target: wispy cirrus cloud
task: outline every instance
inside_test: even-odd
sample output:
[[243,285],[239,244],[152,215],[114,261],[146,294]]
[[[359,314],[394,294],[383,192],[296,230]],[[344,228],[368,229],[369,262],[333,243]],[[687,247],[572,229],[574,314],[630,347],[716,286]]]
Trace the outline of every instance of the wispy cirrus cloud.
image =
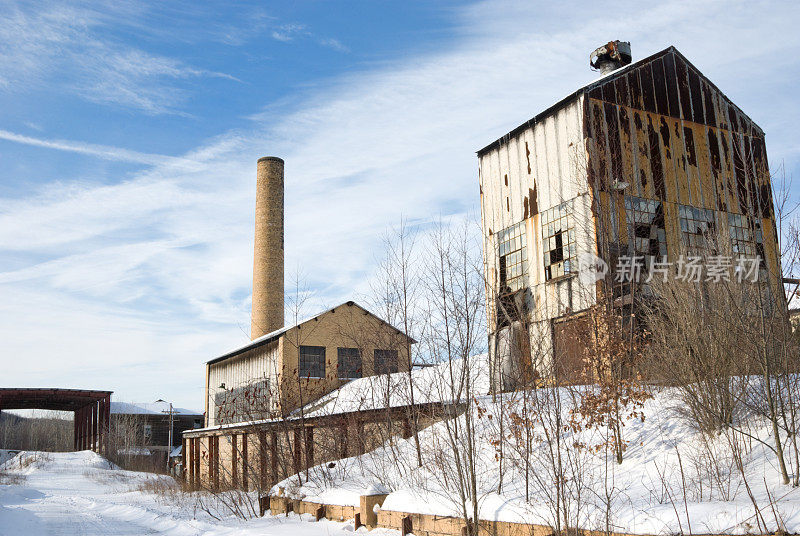
[[339,52],[350,52],[350,49],[339,40],[335,38],[318,37],[305,24],[289,23],[279,25],[272,30],[271,34],[272,38],[278,41],[286,43],[292,42],[301,39],[311,39],[321,46],[329,48]]
[[185,166],[198,165],[191,160],[149,153],[145,153],[117,147],[64,140],[37,138],[0,129],[0,140],[5,140],[27,145],[70,152],[92,156],[106,160],[135,163],[148,165],[171,164]]
[[290,42],[300,36],[307,36],[311,35],[306,26],[302,24],[282,24],[272,30],[271,35],[273,39],[284,42]]
[[0,89],[11,92],[47,84],[56,84],[90,101],[136,109],[151,114],[180,113],[178,107],[185,97],[185,92],[173,84],[175,80],[194,78],[221,78],[237,80],[228,74],[201,69],[172,58],[149,53],[107,36],[106,28],[146,15],[127,4],[60,4],[37,1],[3,0],[0,4],[5,15],[0,28]]

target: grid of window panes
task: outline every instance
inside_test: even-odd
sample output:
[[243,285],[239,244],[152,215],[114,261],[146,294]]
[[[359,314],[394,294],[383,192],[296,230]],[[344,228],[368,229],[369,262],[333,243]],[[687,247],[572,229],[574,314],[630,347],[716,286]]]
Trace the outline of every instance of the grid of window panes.
[[337,349],[338,356],[338,377],[341,379],[353,379],[362,377],[362,359],[360,350],[357,348],[340,348]]
[[756,243],[763,243],[763,238],[759,223],[755,221],[752,229],[749,220],[745,215],[728,213],[729,231],[734,254],[750,257],[757,256]]
[[729,231],[733,253],[736,257],[759,258],[761,268],[765,270],[766,264],[763,240],[763,235],[760,223],[756,219],[752,219],[742,215],[729,213],[728,217]]
[[499,260],[500,288],[505,291],[515,291],[524,287],[524,277],[527,272],[527,251],[525,222],[520,222],[497,233]]
[[299,364],[298,371],[301,378],[325,378],[325,347],[319,346],[300,346],[299,351]]
[[680,225],[682,238],[682,242],[688,253],[693,254],[701,254],[710,253],[709,249],[711,245],[708,241],[713,240],[715,231],[715,219],[714,210],[710,209],[705,209],[683,205],[679,205],[679,211]]
[[625,203],[629,245],[632,249],[632,255],[645,257],[643,266],[648,266],[652,257],[656,260],[662,260],[667,254],[667,249],[663,207],[660,201],[653,200],[630,196],[625,196]]
[[397,350],[374,349],[374,370],[375,374],[395,373],[398,372],[398,354]]
[[575,266],[576,248],[574,225],[574,218],[572,208],[572,199],[543,212],[541,218],[545,275],[546,280],[555,279],[570,274],[578,268]]

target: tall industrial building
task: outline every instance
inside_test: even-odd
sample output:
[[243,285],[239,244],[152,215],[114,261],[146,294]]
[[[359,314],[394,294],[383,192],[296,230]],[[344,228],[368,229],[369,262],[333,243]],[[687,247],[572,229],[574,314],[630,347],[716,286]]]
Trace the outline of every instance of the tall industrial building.
[[[763,131],[673,46],[631,64],[630,43],[613,41],[591,55],[592,66],[603,72],[601,76],[478,151],[480,188],[487,285],[487,305],[495,389],[510,389],[514,369],[523,365],[575,374],[580,350],[572,348],[583,313],[598,302],[599,283],[578,273],[579,261],[596,255],[613,270],[622,256],[676,262],[680,254],[703,243],[712,233],[729,237],[733,251],[759,257],[774,290],[780,287],[781,276],[770,178]],[[630,300],[623,292],[615,297],[621,303]]]

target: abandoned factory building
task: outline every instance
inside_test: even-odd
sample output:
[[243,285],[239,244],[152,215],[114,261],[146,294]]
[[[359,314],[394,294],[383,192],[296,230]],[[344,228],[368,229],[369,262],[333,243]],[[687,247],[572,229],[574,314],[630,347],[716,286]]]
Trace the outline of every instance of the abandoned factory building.
[[[590,61],[603,75],[478,151],[490,357],[482,371],[487,391],[513,389],[512,371],[522,363],[545,370],[542,359],[570,371],[580,366],[572,345],[583,325],[582,314],[600,302],[601,280],[579,277],[579,260],[585,254],[612,267],[625,255],[672,260],[723,233],[736,253],[760,259],[760,268],[777,289],[780,272],[770,179],[763,131],[673,47],[631,64],[630,44],[616,41],[596,50]],[[376,447],[393,434],[408,437],[412,412],[424,426],[451,413],[460,402],[432,395],[420,398],[389,397],[401,376],[422,378],[424,371],[409,371],[412,338],[351,301],[301,321],[284,322],[283,223],[284,161],[270,156],[258,160],[251,341],[206,363],[205,427],[183,433],[183,459],[186,481],[195,487],[237,487],[267,489],[274,483],[311,465],[357,454]],[[384,394],[365,405],[335,404],[336,399],[359,399],[352,389]],[[612,299],[633,308],[633,285],[611,289]],[[513,349],[527,347],[527,356]]]
[[[630,44],[616,41],[598,49],[590,58],[603,75],[478,151],[480,188],[487,287],[487,302],[494,388],[509,389],[517,366],[531,366],[579,376],[581,348],[572,348],[576,332],[586,328],[580,313],[596,305],[601,282],[578,276],[581,258],[599,257],[613,271],[621,256],[638,257],[646,268],[651,258],[674,263],[681,254],[698,250],[717,236],[724,236],[735,254],[760,258],[761,269],[774,290],[780,288],[779,256],[764,132],[673,46],[631,64]],[[613,289],[618,303],[631,305],[630,288]],[[520,355],[520,338],[527,343],[528,355]]]

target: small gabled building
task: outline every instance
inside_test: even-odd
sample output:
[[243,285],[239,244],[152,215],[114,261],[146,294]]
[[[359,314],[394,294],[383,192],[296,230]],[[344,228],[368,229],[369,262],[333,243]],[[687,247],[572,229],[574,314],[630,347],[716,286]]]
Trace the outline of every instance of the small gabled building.
[[312,317],[263,335],[206,363],[206,426],[258,420],[288,415],[293,410],[317,399],[353,379],[408,370],[410,345],[415,342],[399,330],[351,300]]

